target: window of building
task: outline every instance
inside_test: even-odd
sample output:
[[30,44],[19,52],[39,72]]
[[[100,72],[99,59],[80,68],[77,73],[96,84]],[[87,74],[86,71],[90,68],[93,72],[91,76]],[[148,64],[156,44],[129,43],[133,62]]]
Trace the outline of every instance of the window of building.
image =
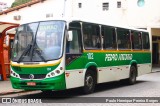
[[100,29],[99,25],[87,23],[83,23],[83,33],[84,47],[86,49],[100,49],[101,48],[100,35]]
[[149,41],[150,43],[149,38],[149,34],[144,32],[142,34],[143,45],[143,49],[149,49],[150,48],[150,44]]
[[118,45],[118,49],[131,49],[130,35],[130,34],[128,29],[118,28],[117,29],[117,36],[118,40],[117,41]]
[[115,28],[113,27],[106,26],[102,26],[101,29],[102,33],[101,31],[103,39],[103,48],[106,49],[117,49],[116,38]]
[[141,32],[133,31],[131,31],[131,34],[132,38],[131,36],[132,40],[132,49],[142,49],[142,43]]
[[121,8],[121,1],[118,1],[117,4],[117,8]]
[[78,7],[81,8],[82,8],[82,3],[78,3]]
[[105,11],[109,10],[109,3],[107,2],[108,3],[103,3],[102,6],[103,11]]

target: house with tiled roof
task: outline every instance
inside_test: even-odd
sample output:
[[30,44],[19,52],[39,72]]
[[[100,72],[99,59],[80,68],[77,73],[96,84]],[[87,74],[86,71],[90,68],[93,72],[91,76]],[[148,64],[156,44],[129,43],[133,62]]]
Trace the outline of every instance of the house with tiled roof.
[[44,19],[48,17],[50,17],[50,15],[54,16],[55,17],[62,17],[64,4],[64,1],[56,0],[32,0],[32,1],[25,3],[21,5],[15,6],[17,7],[9,8],[8,10],[1,12],[0,13],[0,19],[1,21],[17,23],[24,23],[26,22],[39,20]]

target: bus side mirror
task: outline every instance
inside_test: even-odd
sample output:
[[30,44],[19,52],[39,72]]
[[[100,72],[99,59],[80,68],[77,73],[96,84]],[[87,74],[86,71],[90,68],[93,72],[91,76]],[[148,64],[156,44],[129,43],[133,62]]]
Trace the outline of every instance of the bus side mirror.
[[67,39],[68,41],[72,41],[73,39],[73,31],[68,31],[68,35]]

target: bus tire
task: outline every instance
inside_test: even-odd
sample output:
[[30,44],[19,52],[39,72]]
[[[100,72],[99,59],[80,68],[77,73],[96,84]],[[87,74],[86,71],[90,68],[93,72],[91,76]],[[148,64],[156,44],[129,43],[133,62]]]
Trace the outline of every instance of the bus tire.
[[128,80],[127,78],[127,83],[131,85],[135,84],[136,83],[137,71],[136,67],[132,65],[130,68],[130,74]]
[[96,81],[96,79],[94,73],[93,74],[92,70],[88,70],[85,75],[84,83],[83,92],[85,94],[89,94],[93,92],[95,87]]

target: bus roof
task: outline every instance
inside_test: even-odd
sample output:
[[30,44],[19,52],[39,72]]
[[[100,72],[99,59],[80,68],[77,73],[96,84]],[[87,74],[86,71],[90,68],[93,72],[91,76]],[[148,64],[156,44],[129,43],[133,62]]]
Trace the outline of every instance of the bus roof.
[[71,22],[75,22],[73,21],[78,22],[83,22],[96,24],[109,26],[117,28],[125,28],[126,29],[139,31],[144,32],[148,32],[148,30],[136,28],[127,26],[122,26],[108,23],[100,22],[92,21],[78,20],[70,20]]
[[41,20],[43,19],[39,20],[33,21],[22,23],[23,24],[32,23],[41,21],[45,21],[58,20],[65,21],[69,23],[70,22],[83,22],[96,24],[109,26],[119,28],[123,28],[131,30],[141,31],[144,32],[148,32],[148,31],[144,29],[140,29],[132,27],[127,26],[117,25],[105,22],[105,24],[103,21],[91,20],[89,21],[85,19],[72,18],[68,19],[64,18],[47,18],[49,19],[45,19]]

